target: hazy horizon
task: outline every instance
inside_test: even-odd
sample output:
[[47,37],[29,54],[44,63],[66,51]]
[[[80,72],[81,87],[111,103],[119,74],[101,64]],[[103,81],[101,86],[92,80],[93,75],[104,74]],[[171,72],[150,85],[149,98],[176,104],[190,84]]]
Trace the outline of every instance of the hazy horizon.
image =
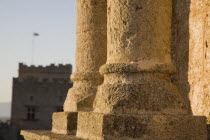
[[10,118],[11,114],[11,102],[3,102],[5,103],[0,103],[0,119]]
[[21,62],[31,66],[32,50],[32,43],[33,33],[39,33],[39,36],[35,37],[35,43],[33,59],[34,61],[33,65],[42,65],[46,66],[52,63],[59,64],[72,64],[74,67],[74,61],[76,41],[76,0],[64,0],[60,1],[56,0],[14,0],[1,0],[0,3],[0,46],[0,62],[1,66],[0,73],[0,102],[11,102],[12,86],[12,78],[17,77],[18,65]]

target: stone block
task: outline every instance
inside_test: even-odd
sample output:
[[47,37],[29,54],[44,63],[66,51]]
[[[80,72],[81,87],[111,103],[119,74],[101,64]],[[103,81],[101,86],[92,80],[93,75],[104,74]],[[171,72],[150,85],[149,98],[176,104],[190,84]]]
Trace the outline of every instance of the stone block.
[[207,140],[206,118],[204,117],[185,115],[144,115],[146,114],[138,115],[121,115],[107,114],[103,114],[92,112],[79,112],[78,117],[77,136],[85,139],[98,140]]
[[60,112],[58,113],[53,113],[52,122],[52,131],[53,133],[62,134],[68,134],[75,135],[76,133],[77,125],[77,121],[78,113],[76,112]]

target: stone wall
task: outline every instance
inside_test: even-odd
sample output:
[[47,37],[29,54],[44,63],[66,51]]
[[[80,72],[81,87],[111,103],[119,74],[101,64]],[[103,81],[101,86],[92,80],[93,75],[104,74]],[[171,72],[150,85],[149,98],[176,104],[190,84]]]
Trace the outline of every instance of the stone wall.
[[173,0],[173,21],[172,30],[173,28],[172,35],[172,56],[174,64],[176,67],[177,71],[174,77],[174,82],[178,87],[179,90],[186,101],[189,107],[189,111],[195,115],[203,115],[209,118],[210,108],[210,51],[209,47],[210,31],[210,20],[209,15],[210,11],[209,0]]
[[[21,64],[20,63],[19,72],[19,77],[13,79],[12,104],[11,121],[13,130],[18,130],[14,133],[16,133],[20,130],[30,130],[51,129],[52,121],[52,113],[58,112],[58,110],[62,111],[63,106],[68,90],[73,84],[69,80],[69,76],[71,75],[71,71],[72,65],[64,65],[56,66],[52,65],[44,67],[31,67]],[[34,118],[30,119],[29,120],[28,113],[32,114],[32,109],[36,110],[34,114],[35,114]],[[30,111],[27,110],[31,107]]]
[[[56,108],[57,106],[61,106],[62,108],[68,90],[70,86],[67,79],[66,81],[63,80],[55,80],[52,82],[48,81],[44,81],[40,82],[38,80],[34,79],[26,79],[23,81],[19,81],[18,79],[14,79],[13,82],[13,90],[12,111],[12,123],[14,123],[20,127],[22,129],[51,129],[51,117],[53,112],[57,112]],[[36,117],[36,122],[27,120],[27,106],[33,106],[37,108]]]

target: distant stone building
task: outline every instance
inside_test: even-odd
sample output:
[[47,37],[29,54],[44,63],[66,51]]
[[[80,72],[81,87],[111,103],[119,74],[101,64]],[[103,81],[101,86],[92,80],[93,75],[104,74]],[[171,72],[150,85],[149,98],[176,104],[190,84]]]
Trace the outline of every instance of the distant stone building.
[[63,111],[63,105],[69,88],[72,87],[72,82],[69,81],[69,77],[72,72],[72,67],[70,64],[64,65],[60,65],[56,66],[52,64],[49,66],[44,67],[40,66],[37,67],[33,66],[28,66],[21,63],[19,65],[19,76],[13,79],[12,103],[11,121],[13,132],[19,135],[19,131],[25,129],[35,130],[44,129],[51,129],[52,119],[52,112],[59,112]]

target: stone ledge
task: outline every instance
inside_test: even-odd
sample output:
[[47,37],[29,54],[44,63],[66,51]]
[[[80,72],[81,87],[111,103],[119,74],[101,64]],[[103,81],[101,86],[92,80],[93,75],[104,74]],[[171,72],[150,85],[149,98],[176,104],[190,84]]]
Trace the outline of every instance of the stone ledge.
[[23,130],[22,132],[21,130],[21,135],[23,136],[25,140],[83,140],[85,139],[78,138],[74,136],[70,135],[65,135],[52,133],[51,131],[39,130],[33,130],[27,131],[29,130]]
[[95,140],[207,140],[206,118],[205,117],[185,115],[128,115],[104,114],[93,112],[79,112],[78,117],[77,136],[81,138]]

